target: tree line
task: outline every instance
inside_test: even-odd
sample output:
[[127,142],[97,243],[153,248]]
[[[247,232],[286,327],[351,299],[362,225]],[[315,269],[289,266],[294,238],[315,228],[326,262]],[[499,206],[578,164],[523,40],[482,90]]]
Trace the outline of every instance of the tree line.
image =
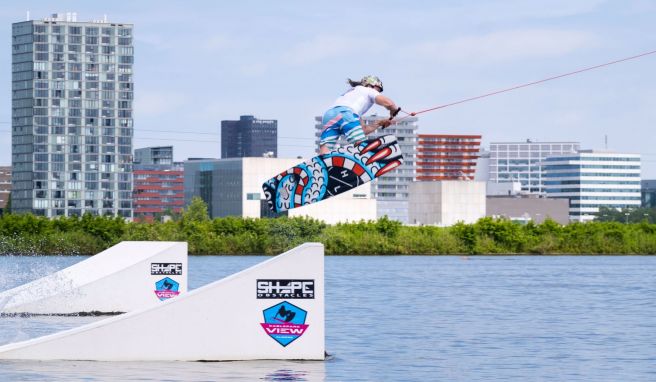
[[627,224],[616,221],[600,221],[561,225],[549,219],[540,224],[533,223],[519,224],[501,219],[483,218],[473,224],[460,223],[450,227],[422,226],[405,226],[398,222],[383,218],[378,220],[330,225],[310,218],[285,218],[259,219],[235,217],[209,219],[206,205],[198,198],[175,219],[165,222],[130,222],[118,217],[105,217],[86,214],[80,217],[75,216],[50,219],[29,214],[6,214],[0,217],[0,254],[42,254],[46,255],[75,254],[92,255],[124,240],[171,241],[187,241],[190,255],[276,255],[305,242],[322,242],[328,255],[444,255],[467,254],[656,254],[656,224],[650,224],[644,219],[638,223]]

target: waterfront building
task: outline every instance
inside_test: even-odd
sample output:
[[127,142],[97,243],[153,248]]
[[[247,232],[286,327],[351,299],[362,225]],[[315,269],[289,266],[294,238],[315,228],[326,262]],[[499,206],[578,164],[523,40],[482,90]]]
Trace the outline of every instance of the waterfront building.
[[559,199],[539,197],[536,195],[517,195],[513,196],[501,195],[497,195],[491,196],[488,189],[486,200],[486,216],[497,218],[502,218],[523,224],[529,221],[533,221],[537,223],[541,223],[548,218],[564,225],[569,223],[569,202],[565,199]]
[[481,135],[455,135],[433,134],[417,134],[417,141],[416,180],[421,181],[448,180],[474,180],[477,160],[480,149]]
[[[391,134],[396,136],[404,158],[403,164],[397,168],[372,182],[372,193],[377,203],[377,218],[386,216],[390,219],[405,223],[409,222],[408,212],[409,184],[415,181],[417,160],[417,140],[418,118],[414,117],[406,117],[385,129],[378,129],[367,137],[370,138],[382,135]],[[318,145],[323,126],[321,117],[315,117],[315,143],[318,151]],[[386,118],[374,115],[362,117],[366,125]],[[343,137],[338,142],[339,146],[347,143]]]
[[426,225],[450,226],[460,222],[471,224],[485,216],[486,209],[485,182],[473,181],[445,180],[447,181],[417,181],[409,184],[409,224]]
[[642,207],[647,208],[656,208],[656,180],[642,180],[641,187],[642,203]]
[[158,146],[154,147],[150,147],[135,149],[134,161],[134,165],[153,165],[172,166],[174,162],[173,161],[173,146]]
[[133,61],[133,24],[99,21],[77,22],[75,14],[55,15],[49,18],[13,23],[12,28],[12,211],[19,213],[31,213],[49,217],[79,215],[86,213],[132,218],[132,213]]
[[543,163],[545,169],[544,184],[546,195],[551,198],[565,198],[569,200],[569,216],[571,221],[589,221],[594,219],[598,213],[600,207],[606,207],[620,209],[641,207],[641,162],[640,155],[590,150],[581,150],[577,153],[551,156],[547,157]]
[[7,205],[11,191],[11,166],[0,166],[0,215],[4,211]]
[[184,176],[182,163],[174,163],[173,158],[173,146],[159,146],[135,149],[134,176],[134,190],[133,194],[134,216],[135,220],[142,220],[151,221],[163,216],[182,212],[184,205]]
[[478,154],[478,157],[476,161],[475,172],[474,180],[488,182],[490,179],[489,166],[490,168],[490,152],[485,150],[482,147]]
[[[184,162],[184,183],[185,205],[190,204],[193,197],[200,196],[207,205],[210,217],[237,216],[255,218],[273,216],[268,207],[262,189],[262,183],[279,173],[301,162],[299,158],[276,158],[254,157],[252,158],[203,159],[191,159]],[[370,184],[365,184],[354,189],[337,196],[315,204],[292,209],[282,214],[290,217],[305,216],[324,221],[329,224],[352,221],[371,220],[376,219],[376,201],[371,197]]]
[[134,216],[135,220],[144,220],[151,221],[157,217],[174,213],[181,213],[184,206],[184,173],[181,165],[167,167],[161,166],[141,166],[135,165],[134,174]]
[[543,181],[543,169],[541,164],[547,156],[571,153],[576,153],[580,145],[578,142],[534,142],[530,140],[523,142],[490,142],[489,181],[498,183],[515,181],[519,181],[522,185],[522,191],[528,193],[544,194],[545,191]]
[[221,121],[221,158],[262,157],[262,156],[273,157],[277,157],[278,152],[277,135],[277,120],[267,120],[257,119],[253,116],[249,115],[243,115],[238,121],[225,120]]

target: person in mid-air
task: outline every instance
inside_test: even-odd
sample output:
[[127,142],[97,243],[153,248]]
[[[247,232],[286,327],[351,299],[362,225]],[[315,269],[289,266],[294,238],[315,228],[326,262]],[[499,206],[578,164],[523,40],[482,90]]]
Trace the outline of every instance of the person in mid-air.
[[[366,136],[380,127],[388,127],[391,123],[391,119],[401,110],[392,99],[379,94],[383,92],[383,83],[377,76],[365,76],[359,81],[347,80],[351,88],[337,99],[332,106],[323,116],[322,122],[323,128],[319,143],[320,147],[319,154],[326,154],[334,150],[338,139],[340,135],[345,135],[349,143],[354,144],[363,140]],[[360,117],[369,110],[374,103],[384,107],[390,112],[390,119],[380,120],[372,124],[366,125]]]

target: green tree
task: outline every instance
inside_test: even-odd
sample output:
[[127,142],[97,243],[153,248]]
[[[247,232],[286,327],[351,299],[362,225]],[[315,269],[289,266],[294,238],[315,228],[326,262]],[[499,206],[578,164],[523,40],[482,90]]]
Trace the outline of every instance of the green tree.
[[3,213],[8,214],[12,213],[11,212],[11,203],[12,205],[11,193],[9,193],[9,194],[6,205],[4,209]]
[[595,219],[596,221],[603,222],[637,223],[643,222],[652,223],[656,223],[656,208],[632,208],[618,209],[606,207],[600,207]]
[[208,207],[206,203],[199,197],[194,197],[191,202],[189,206],[183,211],[182,215],[182,219],[184,223],[195,222],[206,222],[210,220],[208,212]]

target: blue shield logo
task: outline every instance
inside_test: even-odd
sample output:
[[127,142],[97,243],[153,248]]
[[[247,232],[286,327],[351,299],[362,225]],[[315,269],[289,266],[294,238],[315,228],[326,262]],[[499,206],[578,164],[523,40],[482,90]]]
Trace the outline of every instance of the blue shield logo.
[[285,347],[305,333],[309,325],[305,324],[308,312],[286,301],[285,301],[263,310],[264,321],[261,325],[267,334],[281,345]]
[[179,283],[176,281],[168,277],[165,277],[155,283],[156,288],[154,292],[160,301],[166,300],[179,295]]

